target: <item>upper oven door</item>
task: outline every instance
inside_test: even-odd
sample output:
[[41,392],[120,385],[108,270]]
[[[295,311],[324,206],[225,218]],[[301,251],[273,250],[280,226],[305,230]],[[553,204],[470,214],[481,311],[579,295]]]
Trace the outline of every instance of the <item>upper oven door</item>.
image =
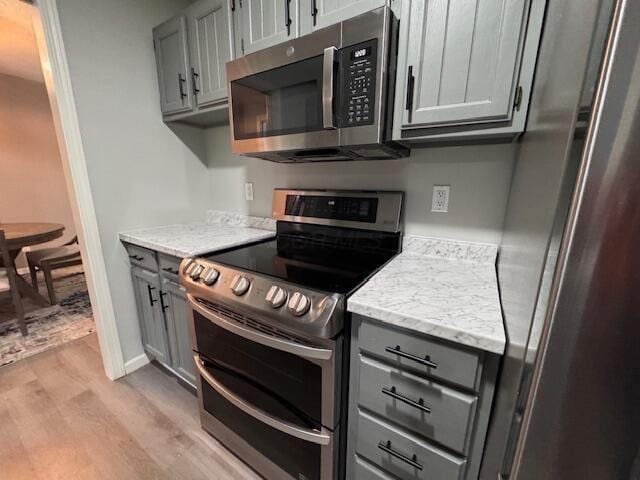
[[338,58],[335,54],[340,46],[340,26],[336,25],[311,35],[257,52],[227,63],[232,150],[235,154],[333,147],[339,145],[339,132],[334,126],[334,81],[336,74]]

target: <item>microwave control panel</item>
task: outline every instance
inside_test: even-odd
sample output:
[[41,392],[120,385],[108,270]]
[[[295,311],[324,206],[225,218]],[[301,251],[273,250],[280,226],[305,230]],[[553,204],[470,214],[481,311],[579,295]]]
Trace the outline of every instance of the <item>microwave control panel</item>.
[[377,56],[377,38],[369,41],[346,47],[341,50],[342,99],[340,113],[340,127],[348,127],[374,124],[376,76]]

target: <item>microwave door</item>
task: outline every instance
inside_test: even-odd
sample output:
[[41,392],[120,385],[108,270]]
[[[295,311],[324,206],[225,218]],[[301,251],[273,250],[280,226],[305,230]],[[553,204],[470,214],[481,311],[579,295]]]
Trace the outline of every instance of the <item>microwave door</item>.
[[323,111],[322,94],[323,72],[323,56],[319,56],[231,81],[231,94],[233,98],[233,109],[234,136],[236,140],[270,137],[323,130]]

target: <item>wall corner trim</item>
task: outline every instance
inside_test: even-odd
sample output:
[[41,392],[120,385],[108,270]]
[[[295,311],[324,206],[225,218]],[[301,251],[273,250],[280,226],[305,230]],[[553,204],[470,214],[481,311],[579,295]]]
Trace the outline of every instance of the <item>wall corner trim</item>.
[[34,29],[41,57],[47,90],[52,111],[68,191],[80,242],[82,255],[103,363],[107,377],[114,380],[125,375],[126,371],[109,285],[82,141],[78,116],[62,33],[62,29],[56,0],[36,0],[35,4],[39,12],[34,18]]

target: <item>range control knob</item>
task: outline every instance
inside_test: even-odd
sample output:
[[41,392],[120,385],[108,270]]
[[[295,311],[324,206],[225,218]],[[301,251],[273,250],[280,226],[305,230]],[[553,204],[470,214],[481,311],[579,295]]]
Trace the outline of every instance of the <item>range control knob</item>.
[[190,258],[185,261],[183,272],[188,275],[193,268],[197,265],[194,259]]
[[232,291],[235,295],[240,296],[244,295],[248,290],[250,286],[250,281],[245,277],[241,275],[237,274],[233,278],[230,286]]
[[197,264],[196,265],[196,266],[192,268],[189,274],[192,280],[197,281],[199,278],[204,269],[204,266]]
[[201,276],[204,283],[209,286],[212,285],[216,282],[219,277],[219,273],[216,269],[212,268],[207,268],[205,271]]
[[273,285],[269,290],[266,296],[266,300],[268,304],[269,304],[274,308],[278,308],[282,306],[285,302],[287,298],[287,292],[283,288]]
[[290,298],[287,307],[289,312],[297,316],[301,316],[305,314],[309,309],[311,305],[311,301],[309,297],[299,292],[295,292]]

